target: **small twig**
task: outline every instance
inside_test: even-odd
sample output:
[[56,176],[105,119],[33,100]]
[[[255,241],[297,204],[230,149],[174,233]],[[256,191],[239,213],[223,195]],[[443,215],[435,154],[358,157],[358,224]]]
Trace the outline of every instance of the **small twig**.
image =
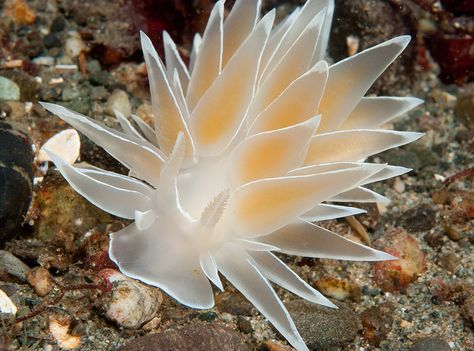
[[370,237],[365,228],[354,216],[347,216],[349,217],[345,217],[345,219],[348,223],[355,231],[358,235],[361,240],[367,245],[370,246],[371,242]]
[[472,167],[461,171],[453,175],[448,177],[443,181],[443,185],[447,186],[453,182],[460,180],[469,176],[470,176],[474,175],[474,167]]
[[96,289],[101,291],[103,293],[107,292],[107,288],[105,286],[96,284],[76,284],[78,285],[73,285],[65,287],[61,287],[61,289],[55,298],[49,303],[44,303],[40,305],[40,306],[24,316],[18,317],[14,320],[16,324],[34,317],[40,314],[46,310],[52,305],[56,305],[61,301],[64,296],[66,292],[70,291],[79,290],[92,290]]

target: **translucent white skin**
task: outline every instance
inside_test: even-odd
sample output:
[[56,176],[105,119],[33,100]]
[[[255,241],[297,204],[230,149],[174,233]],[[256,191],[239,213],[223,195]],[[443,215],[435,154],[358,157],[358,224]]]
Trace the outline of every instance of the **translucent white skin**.
[[192,50],[190,66],[186,67],[169,35],[164,35],[166,65],[161,61],[147,36],[141,32],[142,45],[150,81],[154,126],[150,128],[136,116],[132,116],[133,123],[117,113],[123,132],[110,129],[91,119],[57,105],[46,103],[41,104],[96,142],[130,170],[130,177],[92,168],[72,166],[51,151],[49,155],[71,186],[95,205],[112,214],[136,221],[111,237],[109,254],[124,274],[160,288],[182,303],[194,308],[211,308],[214,304],[210,281],[223,290],[219,271],[253,303],[297,350],[308,350],[291,318],[269,282],[273,282],[310,301],[331,307],[336,306],[301,279],[271,252],[278,251],[290,254],[325,258],[374,261],[396,259],[391,255],[351,241],[311,223],[362,213],[358,208],[330,205],[326,201],[355,202],[387,201],[384,197],[363,186],[410,171],[402,167],[364,163],[367,156],[417,140],[422,134],[381,129],[384,124],[421,103],[419,99],[407,97],[363,97],[373,82],[409,43],[409,36],[397,37],[330,66],[324,60],[334,5],[332,0],[310,0],[273,29],[274,10],[260,19],[260,1],[238,0],[224,21],[223,0],[216,3],[203,36],[196,35]]

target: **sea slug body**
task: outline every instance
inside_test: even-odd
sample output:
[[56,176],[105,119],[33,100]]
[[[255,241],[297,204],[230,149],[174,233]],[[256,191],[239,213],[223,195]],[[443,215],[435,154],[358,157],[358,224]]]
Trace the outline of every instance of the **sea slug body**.
[[324,61],[334,6],[333,0],[310,0],[274,27],[275,11],[270,11],[260,19],[260,0],[238,0],[224,21],[224,2],[215,3],[203,36],[195,35],[189,66],[185,65],[172,39],[164,32],[165,65],[161,60],[148,37],[141,32],[141,41],[150,82],[154,121],[153,129],[135,116],[130,120],[117,113],[123,131],[114,130],[80,114],[50,103],[41,103],[44,107],[89,137],[129,169],[129,177],[103,170],[71,165],[52,152],[48,154],[72,187],[95,205],[116,216],[134,220],[132,224],[111,235],[109,254],[124,274],[160,288],[180,302],[194,308],[211,308],[214,304],[211,282],[223,290],[219,272],[248,298],[297,350],[308,350],[288,312],[271,286],[270,281],[314,303],[335,307],[330,301],[295,274],[274,252],[311,257],[371,261],[395,259],[391,255],[348,240],[313,223],[364,212],[356,208],[331,204],[331,202],[370,202],[387,201],[384,197],[366,188],[368,184],[403,174],[407,168],[363,162],[368,156],[417,140],[422,134],[382,129],[384,124],[420,104],[421,100],[409,97],[363,97],[375,80],[409,43],[409,36],[397,37],[331,65]]

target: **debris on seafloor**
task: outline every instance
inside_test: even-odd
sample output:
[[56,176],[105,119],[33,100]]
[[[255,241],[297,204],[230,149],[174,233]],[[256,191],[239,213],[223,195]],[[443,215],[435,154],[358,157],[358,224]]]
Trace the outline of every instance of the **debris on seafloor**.
[[61,349],[66,350],[70,350],[78,348],[81,344],[81,340],[80,336],[70,334],[70,319],[60,315],[54,314],[49,316],[49,330],[51,334]]
[[114,269],[103,269],[98,273],[98,277],[102,278],[111,289],[102,299],[106,318],[122,327],[134,329],[139,327],[148,322],[154,317],[164,299],[159,289],[145,285],[135,280],[131,279]]

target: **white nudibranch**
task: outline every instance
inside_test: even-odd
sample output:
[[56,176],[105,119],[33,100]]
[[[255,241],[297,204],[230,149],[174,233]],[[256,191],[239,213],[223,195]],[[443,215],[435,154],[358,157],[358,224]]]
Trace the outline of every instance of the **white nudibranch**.
[[196,34],[189,65],[185,65],[172,39],[164,33],[165,65],[161,60],[148,37],[141,32],[141,41],[150,82],[154,129],[135,116],[130,120],[117,113],[123,131],[114,130],[92,119],[55,104],[41,103],[44,107],[93,140],[130,170],[129,177],[104,170],[71,165],[52,152],[48,155],[73,188],[95,205],[116,216],[135,220],[132,224],[111,235],[109,254],[124,274],[162,289],[181,303],[194,308],[206,309],[215,305],[210,281],[223,290],[219,272],[251,301],[255,306],[297,350],[308,350],[285,307],[273,289],[270,281],[314,303],[335,307],[332,303],[293,272],[273,252],[312,257],[362,261],[391,260],[393,256],[346,239],[313,223],[319,221],[348,216],[364,212],[356,208],[331,204],[331,202],[379,202],[387,199],[364,186],[408,172],[407,168],[363,162],[368,156],[417,140],[422,134],[382,129],[384,124],[423,102],[412,97],[363,97],[373,82],[403,50],[411,39],[407,36],[396,37],[332,65],[324,61],[334,6],[333,0],[309,0],[272,29],[275,17],[274,9],[260,19],[260,0],[238,0],[224,21],[224,1],[218,1],[213,8],[203,36]]

